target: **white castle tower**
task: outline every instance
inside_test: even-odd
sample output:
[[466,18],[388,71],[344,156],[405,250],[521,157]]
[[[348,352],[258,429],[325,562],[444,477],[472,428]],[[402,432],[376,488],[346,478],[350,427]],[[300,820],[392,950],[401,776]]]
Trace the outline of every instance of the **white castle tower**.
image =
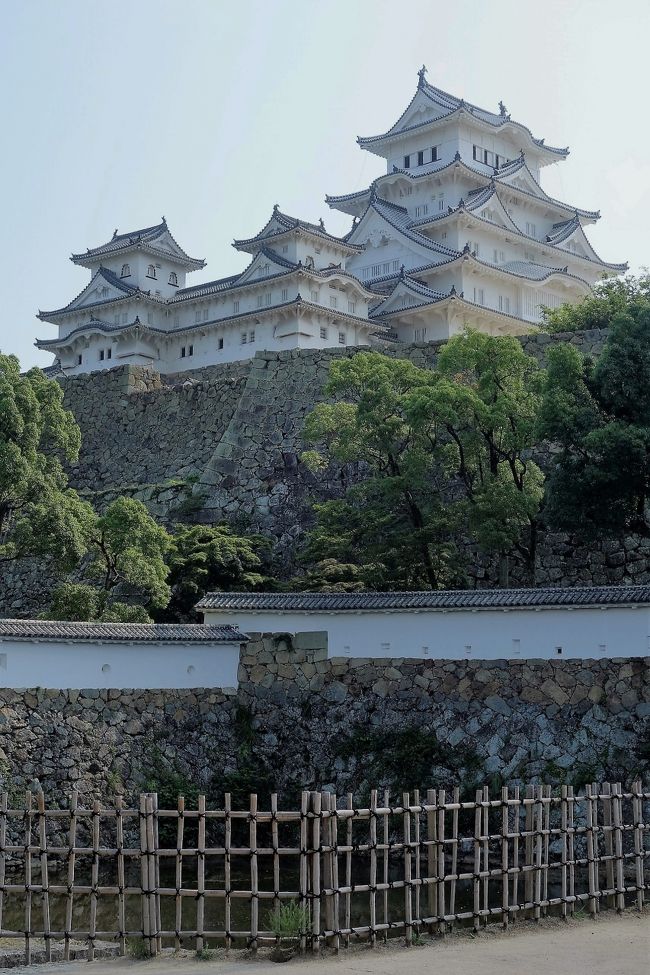
[[549,197],[540,186],[541,167],[564,160],[570,150],[548,146],[525,126],[512,120],[502,102],[496,115],[429,85],[422,67],[414,97],[396,123],[384,134],[357,139],[362,148],[386,159],[387,172],[363,191],[326,198],[330,206],[354,216],[355,225],[346,239],[364,249],[349,260],[347,266],[369,288],[387,297],[370,311],[373,322],[389,324],[396,337],[405,342],[445,339],[467,325],[494,334],[522,333],[541,320],[542,306],[553,307],[582,298],[597,280],[626,271],[627,264],[606,264],[592,249],[583,228],[599,219],[600,213],[579,209]]
[[502,102],[496,115],[430,86],[422,67],[415,95],[397,122],[384,134],[358,139],[361,147],[387,160],[387,172],[362,191],[326,198],[329,205],[355,218],[351,231],[343,239],[329,234],[324,226],[290,217],[275,206],[267,223],[254,237],[234,241],[234,247],[252,258],[242,273],[187,287],[186,274],[202,269],[206,262],[191,257],[177,244],[164,219],[152,227],[114,235],[107,243],[72,256],[71,261],[91,271],[90,283],[66,306],[39,314],[40,319],[58,326],[58,336],[35,344],[56,354],[57,368],[74,375],[125,363],[150,364],[165,374],[248,358],[257,351],[441,340],[469,326],[494,334],[516,334],[531,330],[541,319],[542,309],[581,299],[598,279],[626,271],[627,265],[602,262],[588,242],[583,227],[599,219],[600,213],[578,209],[550,197],[540,186],[541,167],[566,159],[569,150],[548,146],[525,126],[512,120]]

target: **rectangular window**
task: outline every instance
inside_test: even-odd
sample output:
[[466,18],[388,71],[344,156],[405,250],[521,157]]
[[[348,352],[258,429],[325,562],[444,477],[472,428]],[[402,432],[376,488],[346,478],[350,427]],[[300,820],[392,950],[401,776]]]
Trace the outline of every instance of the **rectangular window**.
[[272,298],[272,294],[271,292],[267,292],[264,297],[265,301],[264,302],[266,306],[270,306],[271,304]]
[[405,155],[404,158],[404,168],[409,170],[410,166],[410,155]]
[[107,359],[112,359],[112,349],[110,348],[108,348],[107,353]]
[[476,161],[483,162],[483,151],[480,146],[474,145],[473,148],[473,159]]
[[428,204],[423,204],[415,207],[415,217],[426,216],[428,213]]
[[240,308],[240,304],[239,300],[237,300],[233,302],[233,313],[235,314],[239,313]]
[[444,197],[440,197],[438,201],[438,209],[440,212],[444,211],[445,207]]
[[415,335],[414,341],[417,342],[426,341],[427,329],[428,328],[424,327],[423,328],[415,329],[414,335]]
[[288,251],[288,245],[283,245],[282,249],[282,253],[287,253]]
[[486,150],[485,155],[485,163],[493,167],[495,166],[496,161],[494,152]]
[[219,350],[223,350],[224,346],[224,340],[223,338],[219,338],[218,341],[218,348]]
[[398,272],[399,270],[399,261],[395,259],[392,263],[392,271],[394,272]]
[[77,358],[77,364],[80,365],[82,364],[82,354],[79,354]]
[[536,224],[528,221],[526,223],[526,234],[532,237],[536,237]]
[[288,299],[288,290],[289,289],[286,288],[282,289],[281,298],[282,301],[287,301]]
[[312,302],[317,303],[318,301],[318,291],[312,290],[311,293],[311,298]]
[[103,361],[105,357],[105,353],[103,349],[99,351],[99,360],[102,361]]
[[355,314],[356,310],[356,302],[352,301],[348,301],[348,313],[353,314]]
[[325,341],[328,337],[328,331],[327,327],[320,326],[320,338]]
[[195,323],[196,323],[200,322],[201,318],[201,314],[200,310],[196,310],[195,313]]
[[331,308],[337,308],[337,300],[336,296],[330,296],[329,303]]
[[118,314],[114,316],[114,324],[116,324],[116,325],[120,323],[120,315]]
[[438,161],[440,157],[439,154],[439,148],[440,147],[436,146],[431,148],[431,161],[433,162]]
[[390,270],[390,262],[384,262],[382,265],[382,272],[384,275],[389,274]]
[[207,309],[204,309],[202,315],[203,321],[207,321],[209,316],[209,308],[205,308]]
[[417,156],[417,165],[421,167],[424,163],[424,151],[418,151]]
[[366,267],[362,269],[362,277],[364,280],[369,278],[370,276],[370,267]]
[[480,246],[478,242],[472,242],[472,250],[477,258],[480,254]]
[[260,308],[263,306],[263,294],[262,296],[261,294],[257,296],[257,307]]
[[247,332],[242,332],[241,335],[241,343],[242,345],[247,344],[248,335]]
[[190,344],[188,350],[188,354],[189,356],[193,356],[194,350],[193,344]]
[[182,347],[181,348],[181,352],[180,356],[181,358],[185,358],[186,356],[186,347],[184,346]]
[[474,302],[483,306],[484,302],[484,289],[474,287]]
[[340,331],[338,334],[338,340],[339,344],[345,345],[346,343],[346,336],[345,332]]
[[510,297],[506,296],[499,295],[498,304],[499,310],[506,313],[510,313]]
[[372,275],[373,277],[380,276],[382,272],[381,269],[381,264],[374,264],[376,265],[372,265]]
[[249,344],[254,343],[255,341],[255,330],[250,330],[249,335]]

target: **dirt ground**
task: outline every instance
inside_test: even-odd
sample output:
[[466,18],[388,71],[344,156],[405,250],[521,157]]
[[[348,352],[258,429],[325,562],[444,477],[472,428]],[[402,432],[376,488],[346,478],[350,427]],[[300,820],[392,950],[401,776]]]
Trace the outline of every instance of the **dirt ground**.
[[[278,975],[282,970],[307,975],[430,975],[437,972],[446,975],[466,975],[475,971],[485,975],[535,975],[542,971],[555,975],[650,975],[650,912],[642,915],[630,911],[621,916],[601,915],[595,922],[590,919],[565,921],[543,919],[538,925],[524,921],[508,931],[488,930],[476,935],[463,933],[408,949],[393,944],[373,949],[363,946],[320,957],[295,958],[281,968],[261,954],[255,959],[244,952],[232,952],[228,958],[220,951],[214,952],[208,961],[198,961],[190,952],[183,955],[166,954],[161,958],[141,962],[126,958],[92,963],[92,975],[137,975],[171,975]],[[85,962],[48,965],[48,975],[79,975],[88,970]],[[24,968],[16,971],[38,971]]]

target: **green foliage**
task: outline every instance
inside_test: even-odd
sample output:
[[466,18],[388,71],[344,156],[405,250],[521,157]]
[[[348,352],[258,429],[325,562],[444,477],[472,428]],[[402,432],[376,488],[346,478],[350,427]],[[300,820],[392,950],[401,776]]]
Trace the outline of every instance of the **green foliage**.
[[291,583],[291,588],[298,591],[325,592],[352,592],[366,589],[361,570],[356,564],[340,562],[332,558],[328,558],[317,562],[309,567],[305,575],[295,577]]
[[105,590],[83,583],[69,583],[65,582],[54,590],[49,608],[46,612],[41,614],[41,618],[54,620],[144,623],[152,623],[151,618],[143,606],[116,601],[109,601],[109,595]]
[[169,604],[164,612],[157,614],[160,621],[175,621],[192,617],[194,607],[204,593],[208,591],[246,591],[258,588],[266,581],[262,571],[262,556],[268,548],[268,542],[260,536],[239,536],[227,525],[211,526],[178,526],[171,538],[166,557],[172,594]]
[[639,300],[650,300],[650,274],[646,271],[637,277],[631,275],[606,281],[596,285],[591,293],[576,304],[565,304],[555,309],[544,309],[543,329],[551,333],[584,330],[609,327],[612,319],[621,311],[625,311],[629,304]]
[[17,358],[0,354],[0,561],[7,561],[28,555],[52,556],[58,569],[66,571],[75,566],[84,553],[87,526],[92,517],[92,509],[68,487],[62,460],[76,461],[80,446],[80,431],[70,411],[64,409],[62,388],[36,368],[21,376]]
[[236,768],[230,772],[217,774],[212,781],[212,790],[231,794],[233,808],[247,808],[251,793],[256,793],[261,803],[269,802],[271,794],[274,790],[274,775],[267,767],[256,748],[256,737],[250,710],[240,704],[236,710],[234,730],[237,743],[237,751]]
[[355,726],[348,737],[343,739],[336,745],[335,757],[357,760],[362,779],[375,785],[382,784],[398,792],[426,788],[432,784],[433,768],[448,770],[450,780],[455,780],[461,771],[465,774],[479,770],[479,761],[475,753],[467,748],[459,746],[452,748],[439,742],[433,728],[414,725],[398,729],[371,728],[364,724]]
[[650,302],[634,301],[610,320],[610,332],[603,352],[595,365],[572,347],[560,345],[548,351],[548,370],[537,434],[557,443],[560,449],[555,468],[549,481],[545,517],[553,528],[576,531],[586,538],[629,531],[650,535],[650,523],[647,506],[650,489]]
[[464,584],[465,566],[454,539],[467,530],[487,553],[514,554],[529,566],[533,565],[538,516],[543,494],[543,474],[530,458],[544,377],[534,358],[526,355],[515,338],[496,338],[471,331],[451,339],[443,349],[435,372],[372,352],[333,362],[325,392],[338,401],[319,404],[306,420],[304,438],[322,448],[302,456],[313,470],[327,461],[356,465],[367,477],[347,489],[344,498],[315,505],[317,524],[310,533],[304,559],[312,562],[331,561],[359,566],[358,578],[364,587],[397,589],[454,587]]
[[143,937],[134,937],[127,939],[127,952],[130,958],[134,960],[147,960],[150,956],[150,952],[148,944]]
[[170,535],[151,516],[142,502],[131,498],[119,497],[108,506],[104,515],[97,517],[89,539],[91,559],[87,572],[91,576],[97,578],[105,591],[111,591],[119,585],[124,585],[137,592],[154,608],[161,608],[167,605],[172,591],[166,581],[169,571],[164,559],[170,544]]
[[296,939],[307,933],[310,929],[310,919],[309,910],[295,901],[288,901],[281,904],[275,911],[269,912],[266,924],[277,939]]

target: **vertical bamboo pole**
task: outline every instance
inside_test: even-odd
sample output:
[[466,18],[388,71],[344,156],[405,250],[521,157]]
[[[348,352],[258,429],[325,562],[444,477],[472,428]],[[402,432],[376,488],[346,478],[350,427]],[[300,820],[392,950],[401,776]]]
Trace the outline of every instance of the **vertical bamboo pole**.
[[155,837],[155,814],[157,798],[153,793],[146,796],[146,825],[149,893],[148,901],[149,915],[149,953],[153,956],[157,955],[160,926],[156,908],[158,895],[157,890]]
[[45,950],[45,958],[47,962],[51,961],[51,950],[49,885],[47,839],[45,800],[44,793],[40,791],[37,795],[39,846],[41,876],[43,923]]
[[64,940],[64,961],[70,961],[70,946],[73,924],[73,911],[76,856],[75,852],[76,842],[77,816],[78,794],[75,789],[70,796],[70,817],[68,845],[67,885],[68,891],[66,905]]
[[[226,936],[225,940],[226,950],[229,951],[232,946],[231,893],[231,856],[232,834],[232,799],[230,793],[225,793],[224,798],[224,885],[225,889],[224,908],[224,925]],[[302,850],[302,836],[300,845]]]
[[410,793],[402,793],[403,815],[404,872],[405,929],[405,937],[407,946],[412,943],[413,933],[412,892],[412,863],[411,840],[411,815],[409,810],[410,800]]
[[376,903],[377,865],[377,813],[376,815],[378,793],[376,789],[372,789],[370,797],[369,842],[370,848],[369,879],[369,911],[370,943],[373,947],[376,942]]
[[[389,848],[390,840],[390,814],[386,811],[383,816],[383,843],[384,847],[383,856],[383,881],[384,885],[383,900],[383,920],[386,925],[389,921],[389,896],[388,887],[390,872],[390,852]],[[385,788],[384,793],[383,804],[385,809],[390,809],[390,791]],[[388,929],[385,927],[383,938],[386,943],[388,939]]]
[[418,808],[414,814],[413,821],[414,862],[415,872],[414,922],[416,926],[416,930],[419,934],[421,930],[422,909],[421,911],[421,831],[420,827],[421,813],[420,793],[417,788],[413,794],[413,805]]
[[91,827],[92,847],[91,876],[90,908],[88,950],[88,961],[94,960],[95,954],[97,911],[97,889],[99,881],[99,853],[100,831],[100,802],[94,799],[92,809]]
[[[331,850],[333,845],[331,808],[331,793],[323,792],[321,796],[321,811],[323,815],[323,821],[322,834],[325,848],[322,854],[322,865],[323,889],[329,891],[333,889],[333,876]],[[333,906],[333,894],[324,892],[324,916],[325,930],[329,931],[334,929]],[[330,945],[333,941],[329,936],[327,941]]]
[[0,937],[2,937],[3,925],[4,893],[4,888],[6,876],[6,864],[7,856],[6,849],[7,821],[8,795],[5,791],[0,796]]
[[[532,801],[528,801],[524,803],[525,815],[524,865],[526,869],[524,876],[524,892],[525,902],[530,905],[533,901],[534,895],[534,874],[532,869],[534,861],[534,845],[533,834],[534,812],[534,805]],[[529,785],[526,789],[526,793],[525,800],[532,800],[534,797],[534,787]]]
[[613,845],[615,860],[615,886],[616,890],[615,901],[616,910],[620,914],[625,908],[625,890],[623,844],[622,793],[621,783],[616,783],[613,788],[612,809],[612,822],[614,829],[614,841]]
[[482,867],[484,874],[482,885],[482,895],[483,923],[486,927],[489,917],[488,913],[489,901],[489,868],[490,864],[489,855],[489,815],[490,809],[489,804],[489,791],[487,786],[484,786],[483,791],[482,827],[483,839],[483,863]]
[[338,843],[338,831],[339,825],[337,796],[335,792],[330,798],[330,808],[333,813],[331,820],[331,825],[330,840],[332,848],[332,883],[334,891],[333,900],[333,912],[335,924],[334,928],[336,932],[333,944],[337,954],[340,949],[340,905],[339,882]]
[[595,918],[597,911],[597,894],[598,890],[594,840],[594,815],[592,799],[592,788],[589,783],[585,787],[586,819],[586,830],[588,886],[589,892],[588,908],[591,915]]
[[[346,819],[346,845],[347,849],[345,861],[345,885],[348,889],[345,896],[345,928],[349,929],[351,925],[351,894],[349,890],[351,886],[352,879],[352,854],[350,849],[353,841],[353,821],[351,816]],[[348,793],[346,803],[346,810],[353,810],[353,797],[352,793]],[[349,948],[350,940],[350,935],[346,933],[345,940],[345,945]]]
[[182,948],[182,918],[183,898],[181,894],[183,879],[183,856],[182,851],[184,844],[184,823],[185,801],[184,796],[178,796],[177,801],[176,845],[175,868],[175,936],[174,945],[176,952]]
[[437,848],[438,856],[437,870],[438,884],[438,912],[440,919],[438,926],[438,933],[443,936],[448,928],[444,919],[446,913],[446,887],[445,883],[446,871],[445,842],[446,791],[442,789],[437,792],[437,834],[438,844]]
[[537,923],[540,919],[541,913],[540,905],[541,903],[541,890],[543,855],[543,802],[541,801],[544,794],[544,787],[540,785],[535,788],[536,796],[536,802],[534,808],[534,827],[535,831],[534,844],[534,862],[535,866],[534,877],[534,918]]
[[[542,804],[543,847],[542,899],[545,902],[548,898],[548,886],[549,864],[550,845],[551,799],[552,790],[550,785],[542,786],[542,798],[548,800]],[[548,912],[547,905],[542,908],[542,916],[546,916]]]
[[[568,786],[566,799],[567,803],[568,848],[568,859],[569,863],[568,880],[568,893],[569,897],[574,899],[575,893],[575,853],[574,830],[574,806],[575,806],[573,786]],[[569,915],[573,916],[575,912],[575,901],[572,899],[569,905]]]
[[[306,913],[310,908],[309,891],[309,849],[308,826],[309,793],[303,791],[301,797],[299,831],[299,846],[300,850],[299,873],[300,905]],[[305,932],[301,937],[301,954],[305,953],[307,945],[307,937]],[[229,903],[227,899],[227,908],[229,911]]]
[[124,845],[123,804],[122,796],[117,795],[115,799],[116,819],[116,845],[117,867],[118,901],[117,905],[118,921],[118,933],[120,954],[124,956],[126,949],[126,928],[125,897],[124,890],[126,885],[125,880]]
[[644,877],[644,832],[643,809],[643,785],[641,780],[636,780],[632,786],[632,806],[634,833],[636,900],[637,909],[642,912],[644,908],[644,892],[645,888]]
[[148,818],[148,797],[143,793],[140,797],[139,819],[140,825],[140,860],[141,894],[142,934],[146,950],[151,955],[152,949],[151,913],[150,911],[151,883],[149,873],[149,860],[148,843],[149,839],[147,826]]
[[154,929],[156,933],[156,955],[162,951],[162,938],[160,934],[162,929],[161,916],[160,879],[160,852],[159,829],[159,803],[157,793],[152,793],[152,807],[151,826],[153,834],[152,845],[154,884],[155,891],[152,904],[154,911]]
[[197,895],[196,918],[196,951],[201,952],[204,947],[205,915],[205,854],[206,820],[205,816],[206,804],[205,795],[199,795],[197,806],[198,819],[197,836]]
[[481,861],[481,836],[482,814],[481,801],[482,803],[482,789],[478,789],[475,794],[474,836],[473,843],[473,853],[474,857],[473,870],[473,927],[476,932],[480,927],[480,894],[481,890],[480,883]]
[[449,913],[453,915],[456,913],[456,889],[457,885],[456,876],[458,872],[459,825],[459,811],[458,806],[460,802],[460,790],[457,786],[453,788],[452,801],[455,807],[452,813],[452,847],[451,870],[452,878],[451,883],[450,894]]
[[271,835],[272,849],[273,885],[274,896],[273,901],[273,913],[277,914],[281,904],[279,896],[280,886],[280,865],[279,844],[279,831],[277,815],[278,811],[278,796],[276,792],[271,795]]
[[316,953],[320,952],[321,930],[321,879],[320,870],[321,848],[321,797],[319,792],[311,793],[312,829],[311,887],[312,906],[312,950]]
[[509,921],[509,842],[508,838],[509,828],[509,808],[508,804],[509,794],[509,789],[506,787],[501,787],[501,861],[502,885],[502,928],[507,929]]
[[519,860],[520,828],[521,806],[519,786],[514,786],[513,793],[513,797],[516,802],[514,806],[513,835],[513,877],[512,900],[513,905],[517,908],[517,912],[513,914],[513,920],[517,919],[519,911],[519,875],[520,869]]
[[[602,783],[603,826],[605,853],[606,865],[605,863],[606,886],[609,891],[613,891],[615,886],[614,873],[614,861],[613,863],[614,852],[612,828],[613,823],[612,810],[612,787],[610,783]],[[607,894],[606,903],[608,908],[613,908],[615,903],[615,897],[614,893]]]
[[[429,916],[436,918],[438,914],[438,875],[437,871],[438,863],[437,834],[437,812],[435,808],[427,810],[427,874],[429,881],[427,888],[427,896]],[[436,807],[436,793],[434,789],[427,789],[426,803],[428,807]]]
[[568,876],[567,872],[568,852],[568,815],[567,786],[562,784],[561,789],[560,815],[561,817],[561,870],[560,874],[561,888],[561,916],[565,921],[567,917],[567,880]]
[[259,922],[259,887],[257,841],[257,794],[250,794],[249,834],[250,864],[251,899],[251,942],[250,947],[255,954],[258,948]]
[[31,939],[32,917],[32,855],[31,851],[32,831],[32,791],[27,791],[25,797],[25,811],[24,815],[25,831],[24,859],[25,881],[25,965],[31,965]]

